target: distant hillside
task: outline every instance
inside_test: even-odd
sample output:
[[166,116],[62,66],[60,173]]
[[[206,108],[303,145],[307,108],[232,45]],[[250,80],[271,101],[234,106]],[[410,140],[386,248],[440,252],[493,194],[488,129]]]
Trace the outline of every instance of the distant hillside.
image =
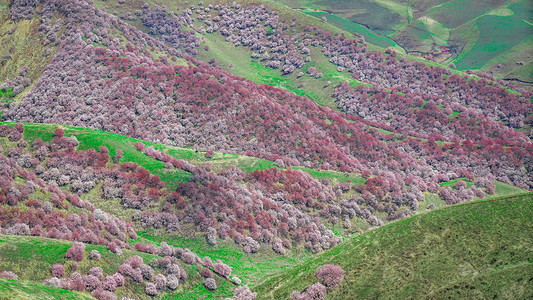
[[297,267],[269,280],[255,288],[259,295],[258,299],[287,299],[292,291],[302,291],[308,285],[318,281],[314,274],[318,267],[327,264],[339,264],[345,271],[344,279],[337,288],[329,291],[326,299],[368,299],[433,298],[437,299],[452,298],[489,298],[530,299],[533,295],[531,284],[533,277],[533,255],[530,246],[533,242],[531,217],[533,213],[533,193],[523,195],[468,203],[442,209],[396,222],[357,237]]
[[523,0],[457,1],[434,0],[428,1],[411,1],[395,0],[389,1],[375,0],[355,1],[351,0],[335,1],[317,1],[279,0],[279,2],[318,17],[324,16],[333,24],[345,30],[363,34],[368,42],[386,48],[402,48],[410,54],[434,59],[443,63],[454,63],[459,70],[471,69],[493,72],[496,78],[517,82],[530,89],[533,87],[533,77],[532,71],[533,55],[529,49],[533,46],[532,37],[533,8],[531,2]]

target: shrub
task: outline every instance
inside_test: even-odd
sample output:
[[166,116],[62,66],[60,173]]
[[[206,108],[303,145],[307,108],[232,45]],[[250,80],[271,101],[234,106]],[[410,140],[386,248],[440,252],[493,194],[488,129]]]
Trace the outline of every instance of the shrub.
[[77,242],[67,251],[66,256],[68,258],[77,261],[82,261],[84,257],[85,246],[83,243]]
[[174,290],[178,287],[179,283],[179,278],[177,276],[173,275],[169,275],[167,278],[167,285],[170,289]]
[[231,267],[230,267],[222,262],[221,261],[217,261],[214,265],[214,272],[222,276],[227,277],[231,274]]
[[206,288],[210,290],[215,290],[217,287],[215,280],[212,278],[207,278],[205,279],[204,279],[203,283]]
[[181,275],[181,269],[179,265],[177,264],[173,264],[173,263],[169,265],[165,268],[165,274],[167,275],[171,275],[171,274],[176,276],[179,278]]
[[326,287],[320,283],[316,283],[309,285],[303,293],[301,293],[297,291],[292,292],[290,295],[291,300],[320,300],[324,299],[327,294],[326,289]]
[[242,281],[239,277],[235,276],[231,276],[233,277],[231,279],[238,285],[239,285],[243,282]]
[[147,282],[146,284],[145,293],[150,296],[154,296],[157,295],[158,292],[155,284],[150,282]]
[[92,275],[85,275],[83,276],[82,275],[82,280],[83,280],[86,286],[86,289],[91,292],[101,287],[101,282],[96,276]]
[[332,289],[336,287],[343,279],[344,275],[344,271],[340,266],[332,264],[328,264],[322,266],[316,270],[315,275],[320,282],[324,284],[327,288]]
[[105,290],[113,292],[116,290],[117,286],[117,282],[115,281],[115,277],[112,275],[108,275],[102,284],[102,288]]
[[235,292],[233,298],[237,300],[252,300],[256,298],[257,297],[257,293],[256,292],[252,292],[247,285],[239,287],[235,290]]
[[167,278],[162,274],[157,274],[154,279],[154,282],[156,286],[157,290],[161,291],[162,290],[167,286]]
[[99,282],[100,281],[102,280],[104,276],[103,275],[103,269],[100,267],[93,267],[88,271],[88,275],[92,275],[98,278]]
[[60,287],[60,281],[57,277],[53,277],[51,278],[46,279],[43,281],[43,285],[46,285],[56,287]]
[[51,269],[51,273],[53,277],[61,278],[62,277],[65,275],[65,269],[64,265],[60,264],[54,264]]
[[133,256],[127,259],[126,262],[131,265],[132,268],[136,268],[140,267],[141,264],[143,264],[143,261],[141,257],[136,255],[137,256]]
[[216,237],[216,229],[212,227],[209,227],[207,230],[206,236],[206,240],[208,244],[212,245],[216,245],[217,244]]
[[0,273],[0,278],[5,278],[9,279],[18,280],[18,277],[14,272],[10,271],[3,271],[1,272]]
[[154,276],[154,272],[152,268],[150,266],[143,263],[139,267],[140,270],[144,279],[147,280],[152,280],[153,276]]
[[205,278],[209,278],[213,277],[212,271],[207,268],[203,268],[201,272],[201,275]]
[[116,300],[117,298],[115,294],[109,291],[105,290],[101,288],[99,288],[90,293],[92,294],[90,295],[99,300]]
[[160,246],[157,249],[156,253],[163,256],[171,256],[173,253],[173,247],[169,245],[165,242],[162,242]]
[[92,250],[91,249],[89,258],[92,260],[100,260],[101,256],[101,255],[98,250]]
[[118,273],[116,273],[111,276],[113,276],[115,281],[117,285],[117,287],[120,287],[124,285],[125,283],[125,279],[122,274]]

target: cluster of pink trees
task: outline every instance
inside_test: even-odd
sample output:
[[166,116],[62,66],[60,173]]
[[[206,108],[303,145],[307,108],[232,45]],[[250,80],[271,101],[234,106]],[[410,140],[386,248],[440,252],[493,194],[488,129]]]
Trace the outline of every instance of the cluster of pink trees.
[[150,34],[156,35],[160,35],[161,38],[167,42],[171,43],[176,49],[183,48],[189,55],[197,55],[200,44],[200,39],[193,30],[184,30],[181,24],[190,24],[192,21],[188,14],[184,13],[183,15],[179,16],[170,11],[164,6],[155,6],[151,9],[147,9],[146,5],[141,17],[143,24],[151,29]]
[[[167,200],[171,205],[163,212],[145,211],[140,216],[142,225],[155,227],[168,226],[166,219],[170,216],[176,216],[179,221],[196,224],[198,230],[207,232],[206,236],[212,244],[216,243],[216,236],[221,239],[231,238],[248,253],[255,253],[260,249],[261,243],[270,244],[276,252],[282,254],[294,244],[304,243],[309,250],[316,252],[335,246],[340,240],[330,230],[321,224],[319,215],[311,212],[314,210],[321,211],[325,209],[324,203],[333,203],[337,197],[331,186],[324,184],[302,171],[290,169],[279,171],[275,168],[264,171],[256,171],[250,174],[245,174],[234,166],[217,174],[182,160],[177,160],[166,154],[149,147],[143,150],[145,154],[191,173],[191,181],[180,185],[175,192],[171,193]],[[332,217],[326,214],[325,218]],[[242,184],[246,183],[249,187]]]
[[[202,272],[207,281],[206,287],[212,290],[216,289],[216,282],[214,278],[214,274],[230,280],[231,268],[218,259],[214,264],[208,256],[201,261],[198,256],[186,249],[177,248],[163,243],[152,252],[162,257],[152,259],[147,265],[140,256],[132,256],[127,258],[119,267],[116,273],[106,275],[101,267],[91,267],[85,275],[78,273],[76,264],[67,271],[63,264],[54,264],[51,269],[51,278],[44,279],[44,284],[68,290],[91,292],[92,296],[98,299],[116,299],[115,292],[117,288],[134,283],[139,284],[144,283],[146,295],[155,296],[159,293],[168,289],[170,291],[177,289],[178,285],[187,281],[188,275],[177,260],[181,259],[184,263],[196,264],[208,272]],[[85,245],[81,243],[75,243],[66,253],[66,258],[79,262],[84,260]],[[255,296],[247,287],[243,287],[237,292],[245,296]],[[13,272],[1,272],[0,277],[17,279]],[[97,250],[92,250],[89,257],[94,260],[95,252],[99,254]],[[238,279],[233,277],[232,281],[240,285]],[[147,249],[137,247],[138,243],[135,248],[142,251]]]
[[[71,175],[82,176],[84,168],[74,169],[78,172],[67,173],[73,163],[93,167],[95,174],[104,167],[97,167],[109,159],[94,151],[75,151],[76,139],[64,137],[61,130],[57,131],[58,135],[49,143],[44,143],[38,139],[29,144],[21,138],[25,129],[20,123],[11,128],[3,124],[0,129],[0,139],[4,139],[18,143],[12,148],[0,152],[0,203],[4,206],[0,208],[1,215],[0,226],[3,233],[40,236],[104,245],[114,244],[121,248],[131,248],[127,242],[129,236],[136,236],[132,223],[128,223],[121,219],[95,208],[91,203],[80,199],[79,195],[68,192],[58,186],[70,183]],[[31,196],[36,191],[46,194],[47,200],[38,200]],[[72,213],[71,205],[83,211],[76,213]],[[16,183],[16,177],[23,178],[24,183]],[[65,167],[58,169],[60,165]]]
[[[54,264],[51,269],[51,277],[44,280],[43,284],[52,286],[67,290],[76,291],[90,291],[92,296],[98,299],[116,299],[115,292],[117,288],[125,285],[126,281],[123,275],[119,272],[105,276],[102,267],[91,267],[86,274],[83,275],[76,271],[77,269],[77,264],[72,265],[73,267],[68,271],[71,275],[67,275],[64,264]],[[67,258],[82,262],[85,249],[84,245],[80,243],[75,243],[67,252]]]
[[[477,85],[475,79],[471,79],[467,86],[465,77],[460,85],[449,84],[449,89],[442,84],[443,91],[435,95],[419,91],[413,92],[404,87],[394,87],[390,93],[386,87],[376,85],[368,86],[361,85],[354,89],[346,83],[339,85],[335,92],[340,107],[351,114],[358,115],[368,120],[389,124],[394,131],[422,138],[427,138],[433,134],[439,135],[441,140],[456,141],[468,139],[478,141],[485,139],[504,140],[526,143],[530,142],[529,138],[523,133],[514,129],[525,127],[528,121],[529,112],[533,110],[529,93],[524,93],[520,96],[509,93],[503,89],[490,86],[485,79],[481,79]],[[481,85],[481,89],[469,88],[470,86],[477,87]],[[454,81],[454,74],[447,82]]]

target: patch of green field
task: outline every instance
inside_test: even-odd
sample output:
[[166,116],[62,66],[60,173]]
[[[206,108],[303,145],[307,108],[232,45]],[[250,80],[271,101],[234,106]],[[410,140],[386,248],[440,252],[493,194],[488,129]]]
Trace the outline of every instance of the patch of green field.
[[425,198],[425,202],[419,202],[419,211],[424,211],[422,210],[428,208],[432,204],[436,210],[437,209],[443,208],[447,206],[444,200],[441,199],[438,195],[433,193],[425,192],[424,194]]
[[445,26],[449,28],[455,28],[490,11],[492,11],[494,7],[497,7],[505,3],[508,0],[455,0],[453,1],[447,1],[445,4],[437,6],[429,10],[428,14],[432,16],[439,21]]
[[40,299],[45,300],[66,299],[95,299],[89,295],[77,292],[72,292],[67,290],[25,281],[0,278],[0,299]]
[[463,70],[468,69],[479,69],[486,65],[491,59],[503,53],[531,36],[533,26],[523,21],[530,19],[533,12],[533,5],[525,3],[516,3],[507,7],[515,13],[509,16],[487,15],[481,17],[476,20],[476,25],[479,29],[479,37],[472,49],[467,52],[464,56],[455,62],[456,67]]
[[[354,32],[358,33],[364,36],[366,42],[385,48],[397,48],[401,49],[396,42],[386,36],[377,33],[361,24],[345,19],[339,16],[320,11],[310,11],[306,13],[315,17],[320,18],[323,16],[327,18],[328,22],[329,22],[345,30],[353,33]],[[402,49],[397,51],[403,51]]]
[[418,21],[424,24],[427,30],[436,40],[440,44],[447,45],[447,42],[449,38],[450,33],[450,29],[449,29],[444,26],[439,22],[427,16],[426,16],[419,18]]
[[7,101],[15,96],[13,90],[10,88],[8,88],[4,90],[0,89],[0,99],[5,99]]
[[464,181],[466,184],[468,189],[469,188],[473,185],[473,182],[469,181],[466,177],[462,177],[464,178],[459,178],[445,182],[440,183],[439,185],[445,187],[452,187],[454,186],[456,182],[460,181]]
[[361,185],[365,183],[367,179],[361,177],[360,174],[348,173],[344,173],[336,171],[330,170],[318,170],[302,167],[293,167],[293,169],[298,169],[304,171],[308,173],[315,178],[319,180],[325,178],[330,180],[334,180],[339,183],[351,182],[354,185]]
[[337,14],[342,16],[351,21],[366,25],[371,29],[384,35],[389,35],[395,31],[391,28],[402,21],[402,17],[400,14],[388,9],[373,1],[369,0],[340,0],[342,1],[334,0],[323,0],[313,4],[333,11]]
[[499,181],[495,181],[494,183],[495,187],[495,193],[492,197],[498,197],[509,196],[519,194],[526,193],[529,191],[528,190],[511,185]]
[[340,265],[346,273],[339,287],[328,292],[326,299],[357,299],[454,298],[532,298],[533,292],[528,286],[533,279],[533,259],[530,246],[533,242],[531,217],[533,213],[533,194],[476,201],[448,207],[393,223],[359,236],[292,269],[263,283],[254,289],[259,293],[258,299],[286,299],[293,290],[302,291],[307,286],[317,281],[314,272],[320,266],[331,263]]

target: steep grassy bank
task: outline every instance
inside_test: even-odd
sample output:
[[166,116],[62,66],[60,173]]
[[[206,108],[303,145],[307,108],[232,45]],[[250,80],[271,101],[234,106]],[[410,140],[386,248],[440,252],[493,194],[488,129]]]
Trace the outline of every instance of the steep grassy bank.
[[340,265],[346,273],[341,285],[328,293],[328,299],[351,299],[448,298],[507,298],[522,299],[531,298],[533,294],[529,287],[533,277],[533,253],[530,246],[533,242],[531,217],[533,213],[533,193],[472,202],[445,208],[393,223],[360,236],[297,267],[256,287],[261,299],[284,299],[294,290],[302,291],[308,285],[317,281],[313,273],[319,266],[331,263]]

